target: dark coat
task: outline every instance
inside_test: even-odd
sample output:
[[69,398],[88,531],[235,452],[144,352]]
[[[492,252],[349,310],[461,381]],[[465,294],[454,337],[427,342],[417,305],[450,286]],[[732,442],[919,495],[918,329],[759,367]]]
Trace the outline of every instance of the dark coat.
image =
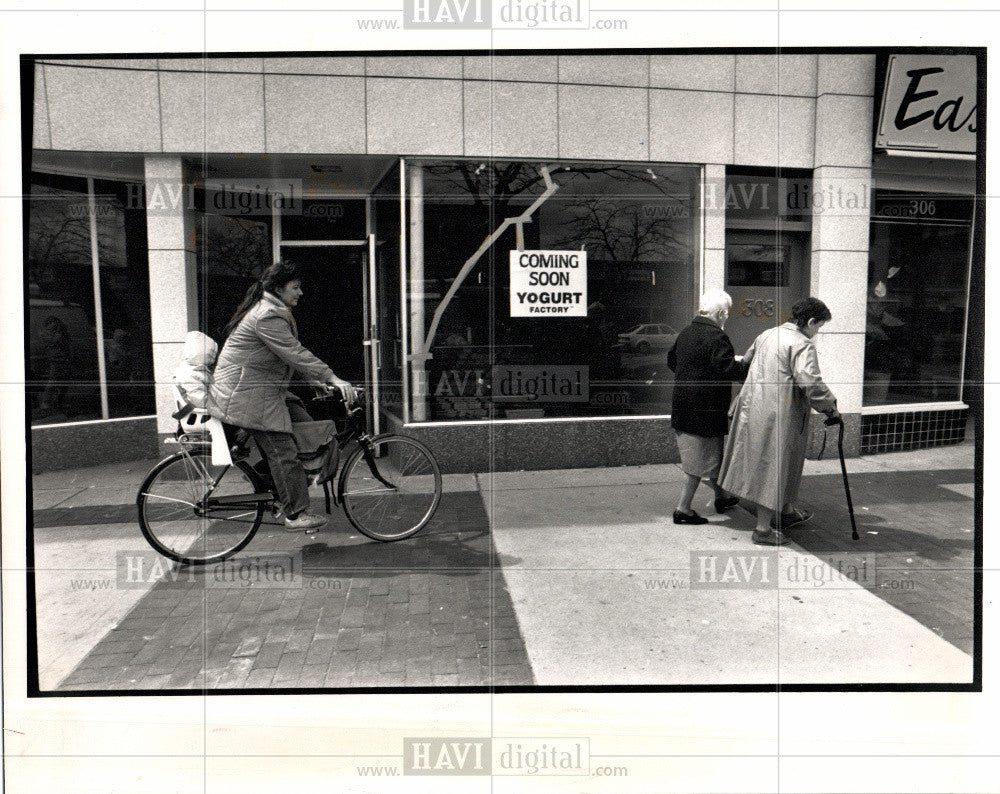
[[676,373],[671,421],[674,430],[705,437],[722,437],[728,433],[728,410],[731,400],[731,382],[741,380],[746,376],[747,364],[736,361],[733,345],[724,331],[709,318],[698,316],[678,336],[668,355],[667,365]]

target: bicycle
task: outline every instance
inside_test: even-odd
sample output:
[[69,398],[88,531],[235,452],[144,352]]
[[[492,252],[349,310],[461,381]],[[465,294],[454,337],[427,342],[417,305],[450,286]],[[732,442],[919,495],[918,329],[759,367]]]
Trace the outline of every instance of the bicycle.
[[[156,551],[181,564],[201,565],[224,560],[245,548],[261,525],[267,511],[279,515],[278,496],[249,461],[252,441],[246,431],[238,431],[233,438],[225,438],[223,425],[203,411],[189,411],[175,438],[181,449],[153,466],[139,489],[136,501],[141,532]],[[356,404],[348,406],[336,390],[316,399],[334,400],[335,418],[327,445],[311,453],[304,464],[311,483],[323,485],[326,513],[331,513],[330,501],[342,506],[350,523],[361,533],[374,540],[386,542],[410,538],[431,521],[442,495],[442,474],[432,453],[421,441],[399,434],[369,435],[365,426],[365,411],[360,389]],[[353,442],[356,447],[339,467],[342,451]]]

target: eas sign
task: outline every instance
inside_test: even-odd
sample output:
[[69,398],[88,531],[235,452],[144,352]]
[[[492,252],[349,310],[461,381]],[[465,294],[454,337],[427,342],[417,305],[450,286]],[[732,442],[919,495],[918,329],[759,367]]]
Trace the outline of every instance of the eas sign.
[[877,148],[967,154],[976,153],[977,63],[975,56],[913,55],[892,55],[889,60],[875,144]]

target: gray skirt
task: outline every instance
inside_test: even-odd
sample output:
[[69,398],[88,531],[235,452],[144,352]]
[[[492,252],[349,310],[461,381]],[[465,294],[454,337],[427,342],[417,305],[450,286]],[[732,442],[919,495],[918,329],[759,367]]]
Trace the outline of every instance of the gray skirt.
[[686,474],[702,478],[715,479],[718,475],[722,458],[724,437],[704,437],[675,431],[682,469]]

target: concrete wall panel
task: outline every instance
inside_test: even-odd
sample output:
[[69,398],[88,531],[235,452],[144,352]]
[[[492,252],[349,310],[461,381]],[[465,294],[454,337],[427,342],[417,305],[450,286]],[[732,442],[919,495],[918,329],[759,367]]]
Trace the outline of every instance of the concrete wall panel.
[[57,149],[119,151],[159,151],[161,146],[156,73],[126,70],[46,66],[45,71],[46,92],[48,97],[52,147]]
[[365,57],[309,57],[287,58],[264,58],[264,73],[307,74],[363,76],[365,72]]
[[462,75],[462,58],[458,56],[403,56],[399,57],[366,57],[366,75],[371,76],[402,77],[447,78],[460,79]]
[[809,168],[813,166],[814,143],[813,120],[815,112],[815,100],[806,98],[751,95],[737,94],[735,98],[735,143],[734,162],[741,165]]
[[557,112],[557,91],[554,85],[522,83],[507,83],[467,82],[464,88],[465,154],[500,157],[537,158],[556,158],[558,153]]
[[816,141],[815,162],[817,167],[831,166],[869,167],[871,163],[872,129],[872,99],[865,97],[833,95],[825,95],[817,100],[816,121]]
[[829,333],[864,333],[866,328],[866,314],[868,255],[866,251],[814,251],[812,255],[810,277],[810,293],[824,301],[831,310],[833,318],[823,330]]
[[[650,89],[650,105],[651,159],[660,161],[706,163],[733,163],[733,137],[722,132],[732,127],[734,115],[733,94]],[[706,134],[706,130],[713,130],[717,134]]]
[[337,153],[365,153],[364,79],[359,77],[268,75],[264,78],[268,152]]
[[367,78],[367,93],[368,153],[461,155],[463,151],[462,83],[458,81],[442,81],[382,78]]
[[705,249],[704,254],[704,268],[703,281],[701,285],[701,291],[714,288],[721,289],[725,288],[725,249]]
[[615,85],[639,87],[647,87],[649,83],[649,57],[644,55],[631,56],[627,55],[560,55],[558,59],[559,82],[563,84],[604,85]]
[[642,89],[578,86],[561,86],[559,93],[559,157],[607,160],[648,160],[650,156],[648,141],[647,91]]
[[[813,252],[823,250],[846,251],[868,251],[871,177],[870,169],[817,168],[814,173],[813,187],[812,246]],[[814,209],[818,205],[821,211]]]
[[819,54],[818,59],[818,70],[817,91],[819,95],[830,93],[872,96],[874,92],[875,70],[875,55],[837,54]]
[[263,75],[184,73],[163,72],[160,76],[160,89],[163,117],[164,151],[179,152],[193,151],[250,153],[265,151]]
[[32,133],[32,148],[51,149],[51,135],[49,123],[48,105],[46,95],[44,68],[43,64],[35,64],[34,76],[33,120]]
[[183,350],[183,342],[160,342],[154,341],[152,346],[154,371],[157,375],[155,387],[155,397],[157,421],[157,432],[162,433],[171,433],[176,427],[176,422],[171,415],[177,408],[171,380],[171,376],[180,362]]
[[735,88],[736,55],[650,55],[650,83],[651,87],[713,91],[732,92]]
[[839,410],[843,413],[860,413],[862,402],[863,380],[863,362],[865,337],[863,333],[827,333],[824,328],[816,338],[819,363],[823,379],[837,397]]
[[465,56],[464,61],[464,79],[528,82],[558,82],[558,56],[499,56]]
[[228,72],[244,74],[259,74],[263,72],[263,58],[217,58],[208,57],[204,58],[159,58],[159,69],[164,70],[170,70],[204,72]]
[[791,96],[815,97],[817,90],[817,56],[808,54],[784,55],[758,54],[736,55],[736,92]]
[[157,59],[136,58],[132,59],[45,59],[44,63],[58,65],[91,67],[89,68],[156,70],[157,66]]

